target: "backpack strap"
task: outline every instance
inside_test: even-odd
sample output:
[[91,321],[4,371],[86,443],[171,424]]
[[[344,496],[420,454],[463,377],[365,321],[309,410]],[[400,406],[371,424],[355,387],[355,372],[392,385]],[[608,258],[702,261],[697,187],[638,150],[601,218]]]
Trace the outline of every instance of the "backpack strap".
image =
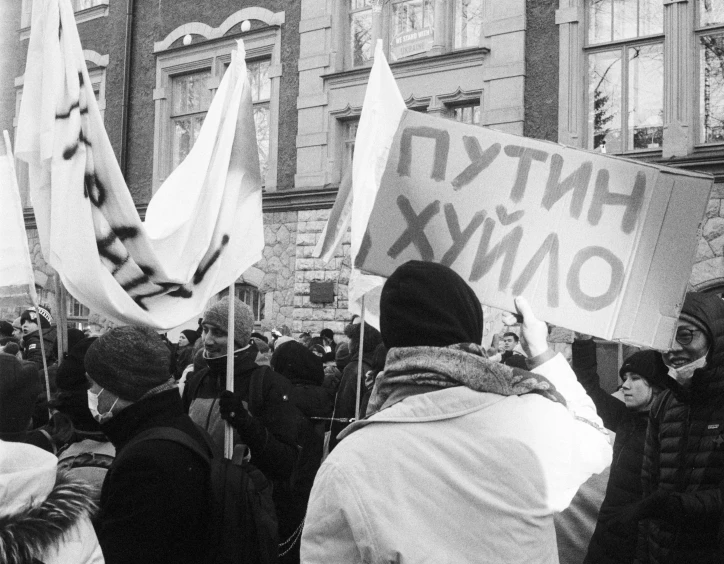
[[130,440],[125,446],[116,460],[123,458],[123,455],[128,451],[130,446],[136,445],[149,440],[167,440],[181,445],[187,448],[204,460],[209,464],[213,456],[213,450],[208,438],[204,435],[206,449],[203,449],[199,443],[186,433],[178,429],[171,427],[165,426],[163,427],[154,427],[141,432]]

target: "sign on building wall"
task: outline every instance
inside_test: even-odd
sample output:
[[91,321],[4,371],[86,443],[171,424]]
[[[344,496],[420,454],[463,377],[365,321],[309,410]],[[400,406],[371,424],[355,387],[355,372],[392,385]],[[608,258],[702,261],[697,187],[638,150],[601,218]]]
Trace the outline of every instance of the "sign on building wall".
[[691,271],[701,223],[713,181],[709,176],[603,155],[406,111],[395,134],[363,244],[356,259],[356,268],[387,277],[401,264],[412,259],[443,263],[458,272],[475,290],[483,304],[512,311],[514,296],[527,296],[541,318],[551,323],[600,337],[668,349]]

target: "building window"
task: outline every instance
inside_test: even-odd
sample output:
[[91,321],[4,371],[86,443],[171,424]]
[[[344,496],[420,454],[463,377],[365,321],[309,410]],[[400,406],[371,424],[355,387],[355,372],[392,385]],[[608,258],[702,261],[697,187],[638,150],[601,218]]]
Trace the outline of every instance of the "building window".
[[482,31],[483,17],[483,0],[456,0],[454,8],[454,47],[457,49],[475,47],[479,46]]
[[211,102],[212,94],[209,88],[210,70],[205,69],[197,72],[176,76],[171,78],[172,90],[172,110],[170,118],[171,122],[172,138],[171,149],[172,169],[176,168],[188,154],[196,140]]
[[434,8],[432,0],[402,0],[392,3],[392,28],[389,47],[390,57],[393,61],[428,52],[433,45],[434,27]]
[[472,125],[481,125],[481,112],[480,103],[476,104],[469,104],[452,107],[450,110],[450,118],[459,122]]
[[699,72],[699,143],[713,143],[724,142],[724,0],[698,0],[698,24],[696,32],[697,37]]
[[657,0],[592,0],[589,4],[587,34],[587,148],[612,153],[661,148],[663,135],[663,4]]
[[[166,51],[168,47],[157,50],[156,117],[154,171],[153,188],[157,189],[189,153],[197,137],[212,100],[231,61],[232,54],[236,49],[236,39],[230,37],[224,41],[211,43],[202,41],[183,48]],[[276,187],[276,167],[277,133],[280,66],[274,62],[277,57],[278,29],[269,27],[244,37],[247,59],[247,68],[253,106],[262,181],[267,189]]]
[[235,284],[235,294],[238,299],[248,305],[252,310],[255,322],[260,322],[264,320],[265,294],[260,292],[257,288],[249,284]]
[[253,61],[248,63],[248,68],[255,125],[256,129],[257,143],[262,179],[266,177],[268,166],[270,135],[270,111],[271,81],[269,76],[270,60]]
[[[349,61],[346,66],[353,67],[362,66],[370,63],[373,53],[373,37],[383,38],[386,54],[391,61],[397,61],[425,54],[436,46],[442,51],[479,47],[481,38],[483,18],[483,0],[457,0],[441,2],[434,0],[348,0]],[[442,19],[437,26],[435,20],[438,16]],[[373,4],[378,5],[378,13],[373,8]]]
[[372,45],[372,12],[370,0],[350,0],[350,12],[349,17],[351,58],[353,66],[361,66],[371,60],[373,48]]
[[[109,0],[71,0],[71,4],[75,13],[81,12],[101,6],[107,7],[109,3]],[[25,29],[30,27],[32,19],[32,8],[33,0],[22,0],[21,13],[21,29]],[[77,21],[88,21],[84,18],[80,18],[76,16]],[[98,14],[99,15],[107,15],[107,12]],[[92,17],[88,19],[93,19]]]
[[67,309],[66,311],[68,324],[82,330],[88,319],[90,313],[89,308],[82,304],[69,294],[68,294],[66,303]]
[[343,173],[347,170],[351,169],[353,160],[356,136],[359,124],[359,119],[343,122],[344,132],[344,138]]

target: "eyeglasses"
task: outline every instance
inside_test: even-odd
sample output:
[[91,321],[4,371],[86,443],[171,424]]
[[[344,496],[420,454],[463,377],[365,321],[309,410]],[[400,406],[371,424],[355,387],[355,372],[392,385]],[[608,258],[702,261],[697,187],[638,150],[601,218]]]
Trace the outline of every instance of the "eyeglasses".
[[679,344],[684,345],[689,345],[692,341],[695,333],[702,333],[702,331],[698,329],[692,329],[682,328],[677,331],[675,339]]

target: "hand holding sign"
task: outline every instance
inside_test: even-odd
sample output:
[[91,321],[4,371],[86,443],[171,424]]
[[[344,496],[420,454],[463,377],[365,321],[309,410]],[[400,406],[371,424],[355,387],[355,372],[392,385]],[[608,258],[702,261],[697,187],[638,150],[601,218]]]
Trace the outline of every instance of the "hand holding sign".
[[521,327],[521,345],[528,356],[532,358],[541,354],[548,350],[548,328],[546,323],[540,320],[535,316],[531,307],[526,298],[520,296],[515,298],[514,302],[519,316],[517,316],[511,313],[504,317],[504,322],[508,325],[515,325],[518,321],[518,317],[522,316],[523,320]]

